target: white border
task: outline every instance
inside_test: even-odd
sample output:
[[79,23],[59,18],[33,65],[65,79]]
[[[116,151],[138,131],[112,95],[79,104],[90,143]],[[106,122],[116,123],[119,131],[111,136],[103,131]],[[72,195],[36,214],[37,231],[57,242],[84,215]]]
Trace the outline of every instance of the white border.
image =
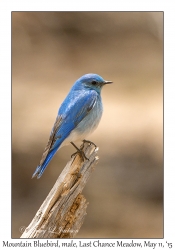
[[[164,71],[165,76],[164,79],[164,123],[165,127],[164,134],[164,153],[165,167],[164,185],[165,197],[164,201],[165,213],[164,227],[165,227],[163,240],[151,240],[151,242],[163,242],[168,249],[166,241],[169,242],[173,242],[173,246],[175,247],[175,204],[174,200],[175,186],[175,134],[175,81],[174,77],[175,65],[175,34],[175,22],[174,5],[173,1],[160,1],[122,1],[118,2],[112,1],[86,1],[42,1],[27,1],[23,0],[19,1],[12,0],[10,1],[0,1],[0,73],[0,115],[1,119],[0,126],[0,140],[1,138],[0,149],[1,155],[0,159],[1,173],[0,177],[1,191],[1,207],[0,205],[1,224],[0,228],[1,232],[1,240],[10,240],[11,238],[11,232],[10,228],[11,222],[11,11],[46,11],[77,10],[124,11],[164,11],[165,48],[164,53],[165,57],[164,66],[165,64]],[[12,240],[11,241],[17,242],[20,240]],[[136,242],[140,242],[142,240],[135,240]],[[110,240],[111,242],[116,240]]]

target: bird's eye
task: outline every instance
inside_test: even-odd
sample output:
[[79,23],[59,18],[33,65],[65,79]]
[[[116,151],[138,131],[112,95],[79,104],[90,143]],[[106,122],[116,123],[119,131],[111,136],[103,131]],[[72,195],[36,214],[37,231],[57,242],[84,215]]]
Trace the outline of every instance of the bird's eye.
[[98,83],[96,81],[92,81],[92,85],[96,85]]

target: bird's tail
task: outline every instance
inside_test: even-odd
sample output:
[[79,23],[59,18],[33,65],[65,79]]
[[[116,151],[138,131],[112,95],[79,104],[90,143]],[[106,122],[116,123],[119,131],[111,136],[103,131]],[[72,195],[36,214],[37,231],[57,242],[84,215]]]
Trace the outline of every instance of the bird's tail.
[[57,148],[55,149],[50,152],[49,153],[46,158],[42,164],[42,165],[37,166],[37,167],[33,175],[32,174],[32,178],[37,177],[38,180],[42,175],[49,163],[57,151]]

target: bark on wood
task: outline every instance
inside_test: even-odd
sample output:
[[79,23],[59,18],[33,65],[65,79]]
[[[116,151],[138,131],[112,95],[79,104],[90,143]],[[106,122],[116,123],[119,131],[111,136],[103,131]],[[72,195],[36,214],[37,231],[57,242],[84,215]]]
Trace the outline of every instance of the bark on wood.
[[83,160],[81,156],[78,154],[69,161],[58,178],[55,184],[41,206],[37,212],[35,216],[29,225],[25,230],[21,236],[21,238],[73,238],[77,234],[83,223],[86,213],[87,203],[85,198],[82,194],[82,191],[88,181],[89,177],[98,161],[98,156],[96,156],[98,149],[88,143],[84,143],[83,151],[90,160]]

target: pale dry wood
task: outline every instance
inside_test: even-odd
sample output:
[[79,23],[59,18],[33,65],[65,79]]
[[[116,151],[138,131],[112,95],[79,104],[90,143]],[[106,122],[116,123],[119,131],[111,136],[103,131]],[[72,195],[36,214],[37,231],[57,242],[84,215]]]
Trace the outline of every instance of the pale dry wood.
[[98,161],[97,153],[98,149],[88,143],[84,143],[83,150],[85,154],[89,159],[83,161],[82,157],[78,154],[69,161],[58,178],[55,184],[41,206],[37,212],[35,216],[29,225],[25,230],[21,236],[21,238],[73,238],[78,232],[80,228],[83,223],[86,213],[87,203],[85,197],[81,194],[83,189],[88,181],[89,177]]

